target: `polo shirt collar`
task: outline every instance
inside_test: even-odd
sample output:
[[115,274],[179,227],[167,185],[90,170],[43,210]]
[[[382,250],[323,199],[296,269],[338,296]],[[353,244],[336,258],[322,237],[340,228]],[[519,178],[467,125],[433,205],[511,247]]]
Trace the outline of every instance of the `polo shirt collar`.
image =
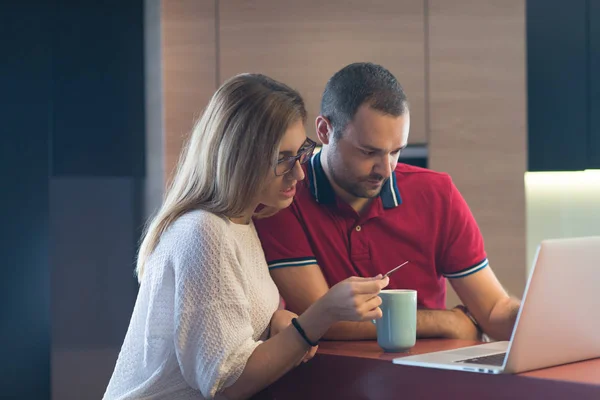
[[[315,199],[320,204],[335,204],[336,195],[323,169],[321,161],[321,151],[312,157],[307,167],[307,176],[311,193]],[[391,176],[383,185],[380,195],[384,209],[388,209],[396,207],[402,203],[402,201],[397,184],[396,174],[392,172]]]

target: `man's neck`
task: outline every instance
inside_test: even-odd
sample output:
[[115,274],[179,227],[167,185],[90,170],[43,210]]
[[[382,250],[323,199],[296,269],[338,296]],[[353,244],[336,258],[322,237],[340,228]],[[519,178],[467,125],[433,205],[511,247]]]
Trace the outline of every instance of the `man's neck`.
[[327,159],[326,154],[321,154],[320,161],[326,176],[336,195],[356,211],[360,216],[365,211],[374,199],[372,198],[367,198],[357,197],[352,195],[335,183],[335,182],[332,178],[329,167],[327,163]]

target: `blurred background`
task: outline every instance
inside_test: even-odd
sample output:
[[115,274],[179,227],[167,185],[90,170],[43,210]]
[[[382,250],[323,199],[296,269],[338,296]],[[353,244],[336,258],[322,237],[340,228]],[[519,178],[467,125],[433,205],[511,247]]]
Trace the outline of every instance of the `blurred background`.
[[[165,0],[87,1],[3,1],[0,6],[0,34],[3,52],[0,59],[2,196],[2,350],[0,354],[3,398],[101,399],[129,322],[138,287],[134,275],[135,253],[144,222],[157,209],[185,138],[215,89],[226,79],[240,72],[261,72],[297,88],[305,98],[309,113],[308,135],[315,138],[313,122],[318,112],[321,92],[329,76],[350,62],[369,61],[381,64],[393,72],[405,88],[411,104],[411,135],[401,161],[450,173],[469,204],[483,232],[492,267],[511,294],[521,297],[537,245],[542,238],[600,235],[600,0],[513,0],[300,0]],[[449,291],[448,306],[457,303],[456,295]]]

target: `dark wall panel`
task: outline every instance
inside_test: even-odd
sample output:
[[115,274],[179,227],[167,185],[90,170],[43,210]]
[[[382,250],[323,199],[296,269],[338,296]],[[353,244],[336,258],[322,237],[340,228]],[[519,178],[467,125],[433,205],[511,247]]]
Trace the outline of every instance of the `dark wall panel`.
[[2,347],[0,358],[0,390],[2,399],[50,399],[50,270],[48,258],[48,229],[49,210],[48,206],[49,142],[51,135],[51,117],[52,103],[50,82],[51,66],[50,36],[51,32],[52,1],[7,1],[0,4],[0,46],[2,53],[0,64],[0,137],[0,174],[1,178],[0,201],[0,230],[1,234],[0,255],[2,276],[0,294],[0,340]]
[[590,73],[590,106],[589,110],[590,114],[589,138],[588,143],[589,168],[600,169],[600,1],[594,0],[589,0],[589,59],[590,65],[589,69]]
[[[587,161],[588,96],[587,33],[587,0],[572,0],[568,4],[558,0],[527,0],[527,7],[528,132],[528,144],[529,152],[528,169],[532,171],[570,170],[585,169]],[[510,114],[498,117],[510,119]]]
[[56,27],[54,68],[56,104],[54,121],[56,134],[52,146],[54,176],[142,176],[144,167],[144,85],[143,36],[143,0],[94,2],[85,0],[81,2],[58,0]]
[[136,227],[135,182],[133,178],[55,178],[50,181],[50,217],[52,280],[52,339],[53,349],[67,349],[74,350],[89,349],[120,348],[127,329],[137,292],[137,281],[134,275],[135,258],[138,239]]

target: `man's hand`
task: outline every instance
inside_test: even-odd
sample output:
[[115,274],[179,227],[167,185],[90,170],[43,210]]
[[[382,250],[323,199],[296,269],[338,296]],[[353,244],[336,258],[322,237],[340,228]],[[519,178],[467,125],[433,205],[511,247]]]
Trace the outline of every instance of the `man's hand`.
[[[279,309],[275,311],[272,317],[270,325],[270,338],[276,335],[291,325],[291,320],[298,317],[298,315],[294,313],[284,309]],[[318,346],[314,346],[309,349],[301,361],[302,362],[306,362],[313,358],[317,351]],[[300,363],[296,364],[299,365]]]

